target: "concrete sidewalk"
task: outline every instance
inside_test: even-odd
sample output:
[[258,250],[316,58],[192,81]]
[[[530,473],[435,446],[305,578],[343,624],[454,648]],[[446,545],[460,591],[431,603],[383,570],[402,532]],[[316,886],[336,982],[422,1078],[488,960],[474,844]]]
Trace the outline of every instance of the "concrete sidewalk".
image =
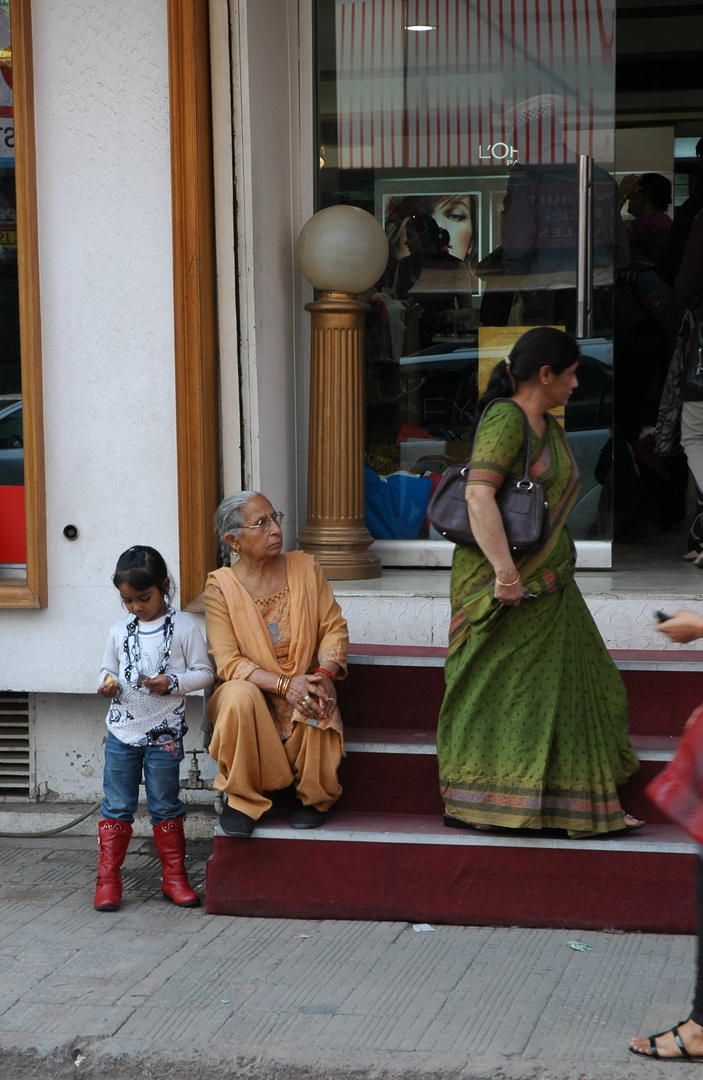
[[[686,936],[436,926],[432,932],[416,932],[410,924],[226,918],[174,907],[161,899],[158,861],[151,841],[134,840],[125,864],[125,900],[119,913],[95,913],[92,908],[96,852],[92,838],[66,836],[50,840],[0,840],[2,937],[0,1025],[0,1080],[85,1078],[89,1080],[244,1078],[248,1080],[382,1080],[455,1080],[620,1080],[636,1076],[665,1077],[671,1068],[634,1059],[626,1053],[630,1035],[659,1031],[689,1014],[696,943]],[[191,882],[204,892],[204,872],[210,844],[191,845]],[[699,1075],[696,1066],[677,1066],[676,1076]],[[589,944],[590,951],[573,951],[570,940]]]

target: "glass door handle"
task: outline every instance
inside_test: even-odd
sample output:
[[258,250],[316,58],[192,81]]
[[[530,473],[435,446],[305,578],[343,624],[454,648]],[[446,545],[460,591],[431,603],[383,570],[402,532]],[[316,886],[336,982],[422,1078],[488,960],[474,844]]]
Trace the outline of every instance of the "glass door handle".
[[580,339],[592,336],[593,282],[593,160],[587,155],[579,155],[579,195],[578,240],[576,291],[577,308],[576,329],[576,337]]

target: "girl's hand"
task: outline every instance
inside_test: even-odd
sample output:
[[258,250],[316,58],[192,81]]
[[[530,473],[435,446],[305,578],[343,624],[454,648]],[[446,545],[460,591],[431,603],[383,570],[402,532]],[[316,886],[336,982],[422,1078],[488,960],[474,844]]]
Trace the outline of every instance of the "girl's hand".
[[318,700],[319,694],[318,685],[320,675],[312,675],[296,676],[291,679],[284,699],[306,717],[324,717],[323,704]]
[[684,609],[677,610],[673,617],[659,624],[656,630],[665,634],[673,641],[679,643],[689,643],[703,636],[703,620],[697,615]]
[[120,689],[119,682],[112,676],[108,674],[104,677],[102,684],[97,688],[97,693],[109,698],[113,698],[119,695]]
[[168,676],[163,673],[154,677],[143,676],[140,680],[140,684],[149,690],[156,693],[163,694],[167,693],[171,685]]

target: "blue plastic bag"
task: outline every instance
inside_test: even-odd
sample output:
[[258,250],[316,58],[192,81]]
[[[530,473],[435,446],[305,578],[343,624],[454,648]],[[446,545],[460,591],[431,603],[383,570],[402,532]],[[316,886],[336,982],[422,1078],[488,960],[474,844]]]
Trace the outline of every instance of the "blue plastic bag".
[[431,494],[432,482],[430,478],[402,472],[398,472],[386,477],[380,476],[367,466],[365,470],[365,514],[366,526],[375,539],[413,539],[417,537],[425,519]]

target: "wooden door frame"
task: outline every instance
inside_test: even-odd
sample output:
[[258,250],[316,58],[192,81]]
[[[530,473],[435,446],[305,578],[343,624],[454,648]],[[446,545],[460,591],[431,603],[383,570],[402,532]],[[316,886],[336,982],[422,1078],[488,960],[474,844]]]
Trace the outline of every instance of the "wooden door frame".
[[48,603],[45,481],[39,262],[37,223],[36,168],[31,0],[10,0],[13,86],[13,116],[15,136],[15,180],[17,227],[19,312],[21,363],[21,390],[22,394],[26,539],[26,571],[24,580],[0,580],[0,608],[43,608]]
[[179,511],[180,599],[182,608],[198,608],[207,573],[216,567],[218,545],[213,530],[213,517],[221,496],[220,477],[218,353],[213,172],[208,0],[168,0],[169,80],[171,148],[176,414]]

